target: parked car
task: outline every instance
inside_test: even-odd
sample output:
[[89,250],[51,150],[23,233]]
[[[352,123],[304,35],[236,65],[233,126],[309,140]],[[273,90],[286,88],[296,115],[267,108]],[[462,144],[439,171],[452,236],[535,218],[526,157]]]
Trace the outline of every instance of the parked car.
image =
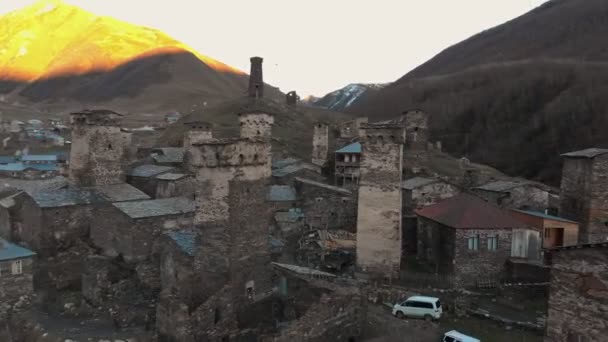
[[424,318],[425,320],[438,319],[442,316],[442,309],[439,298],[423,296],[414,296],[408,298],[404,301],[393,306],[392,314],[399,318],[408,317]]
[[455,330],[453,330],[445,333],[443,337],[442,342],[481,342],[479,339],[463,334]]

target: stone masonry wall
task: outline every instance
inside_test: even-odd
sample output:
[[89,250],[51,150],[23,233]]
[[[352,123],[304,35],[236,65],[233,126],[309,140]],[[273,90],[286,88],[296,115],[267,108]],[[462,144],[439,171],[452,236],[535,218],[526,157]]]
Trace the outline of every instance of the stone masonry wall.
[[603,247],[557,251],[552,256],[552,263],[550,293],[545,342],[553,342],[582,341],[579,337],[586,337],[584,341],[593,342],[605,341],[608,333],[608,249]]
[[312,143],[313,148],[312,155],[312,163],[319,166],[323,166],[327,162],[329,150],[329,129],[328,125],[321,123],[317,123],[314,127]]
[[358,196],[357,239],[357,264],[360,270],[386,276],[392,275],[396,276],[400,266],[401,252],[401,211],[402,207],[401,186],[404,133],[403,128],[396,126],[380,126],[364,125],[360,131],[362,146],[361,177]]
[[[455,236],[455,248],[454,273],[456,277],[456,282],[461,285],[473,285],[479,280],[494,280],[499,281],[504,274],[506,261],[510,258],[511,253],[512,235],[511,229],[457,229]],[[479,236],[479,247],[477,251],[469,250],[468,247],[467,237]],[[488,237],[498,236],[497,250],[488,250]]]
[[608,155],[604,155],[596,157],[592,166],[591,183],[589,205],[589,220],[587,232],[588,235],[587,242],[591,243],[608,241]]
[[18,259],[22,261],[22,274],[12,275],[12,263],[16,260],[0,261],[0,303],[13,303],[19,301],[21,296],[29,296],[33,294],[33,270],[34,264],[33,258]]
[[302,209],[307,223],[314,229],[341,229],[353,232],[356,232],[357,206],[357,200],[356,196],[344,189],[339,189],[342,191],[336,191],[321,187],[299,182],[295,182],[298,195],[298,207]]
[[403,153],[403,167],[406,174],[415,174],[422,171],[428,160],[427,148],[428,136],[428,114],[424,112],[416,110],[405,112],[404,116],[406,129],[406,141]]

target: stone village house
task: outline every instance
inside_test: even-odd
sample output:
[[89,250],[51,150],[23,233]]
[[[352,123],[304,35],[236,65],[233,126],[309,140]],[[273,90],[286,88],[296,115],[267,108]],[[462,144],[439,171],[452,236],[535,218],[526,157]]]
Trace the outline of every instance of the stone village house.
[[464,193],[429,206],[415,211],[419,217],[418,226],[418,257],[435,267],[436,272],[453,276],[457,285],[463,286],[474,285],[479,281],[498,280],[503,274],[505,264],[511,255],[512,243],[512,233],[514,229],[527,229],[526,225],[515,218],[507,212],[475,196]]
[[[504,208],[519,209],[539,211],[544,211],[550,208],[552,204],[551,198],[555,195],[550,193],[545,185],[529,181],[494,181],[472,189],[473,193],[498,206]],[[551,209],[556,211],[556,208]]]
[[36,253],[0,238],[0,303],[12,303],[18,301],[23,296],[28,296],[33,294],[33,288],[34,258]]

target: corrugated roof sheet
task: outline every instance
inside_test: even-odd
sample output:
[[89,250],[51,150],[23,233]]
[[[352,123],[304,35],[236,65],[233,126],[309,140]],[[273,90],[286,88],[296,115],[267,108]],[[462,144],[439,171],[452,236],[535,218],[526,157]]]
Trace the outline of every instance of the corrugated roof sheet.
[[24,161],[56,161],[58,160],[58,156],[53,154],[49,155],[25,155],[21,157],[21,160]]
[[15,163],[17,161],[16,157],[12,156],[0,156],[0,164],[4,164]]
[[0,238],[0,261],[4,261],[29,257],[36,255],[36,253],[30,250],[17,245]]
[[278,202],[289,201],[296,201],[296,193],[295,189],[291,186],[285,185],[271,185],[269,191],[267,198],[268,201]]
[[309,170],[316,173],[320,173],[320,168],[315,165],[303,162],[299,162],[297,163],[288,165],[281,168],[275,169],[272,170],[272,176],[280,178],[294,173],[303,170]]
[[179,231],[172,231],[166,233],[176,244],[183,252],[190,256],[195,256],[197,248],[200,234],[194,230],[181,230]]
[[163,173],[169,172],[174,170],[176,168],[169,166],[164,166],[149,164],[145,164],[136,167],[129,172],[129,176],[140,177],[151,177],[159,175]]
[[478,229],[526,228],[526,225],[515,218],[510,213],[479,198],[468,194],[460,194],[460,195],[444,200],[433,205],[416,210],[416,212],[419,216],[430,219],[449,227],[465,229],[469,228]]
[[576,151],[563,154],[562,155],[562,156],[567,157],[575,157],[590,158],[594,158],[601,155],[606,154],[608,154],[608,149],[590,148],[587,149],[578,151]]
[[120,184],[108,185],[97,186],[92,188],[102,195],[106,199],[111,202],[120,202],[129,201],[150,199],[150,196],[129,184],[124,183]]
[[31,194],[32,197],[39,207],[44,208],[64,207],[69,206],[94,204],[107,202],[103,196],[93,189],[65,188],[66,189],[61,189],[49,191],[38,192]]
[[176,215],[190,213],[194,212],[195,208],[193,200],[183,197],[177,197],[173,198],[169,198],[150,200],[113,203],[114,206],[130,217],[136,219],[141,218],[162,216],[169,215]]
[[541,212],[522,210],[513,209],[515,211],[529,215],[546,219],[571,223],[578,224],[578,222],[577,222],[563,218],[556,216],[551,215]]
[[188,177],[188,175],[180,173],[167,173],[156,176],[155,178],[161,180],[166,180],[171,181],[178,180],[183,178]]
[[361,153],[362,150],[361,145],[359,142],[355,142],[340,149],[335,152],[338,153]]
[[435,183],[439,181],[438,179],[432,178],[418,177],[414,177],[403,182],[401,187],[408,190],[412,190],[419,187],[426,185]]

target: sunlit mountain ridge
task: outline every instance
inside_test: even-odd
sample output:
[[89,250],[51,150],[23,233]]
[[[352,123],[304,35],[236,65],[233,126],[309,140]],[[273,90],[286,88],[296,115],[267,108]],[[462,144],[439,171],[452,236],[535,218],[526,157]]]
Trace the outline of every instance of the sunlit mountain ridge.
[[188,52],[193,54],[201,61],[216,71],[240,74],[244,72],[204,55],[158,30],[126,23],[109,17],[98,16],[82,9],[59,0],[42,0],[24,8],[0,16],[0,79],[27,82],[59,76],[69,76],[108,71],[131,61],[150,56]]

